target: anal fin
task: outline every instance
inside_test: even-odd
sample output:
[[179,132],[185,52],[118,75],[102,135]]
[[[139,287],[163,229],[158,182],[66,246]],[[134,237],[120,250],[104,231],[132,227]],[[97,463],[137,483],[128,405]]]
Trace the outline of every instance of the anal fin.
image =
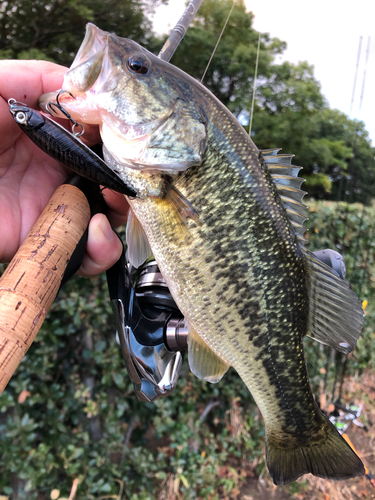
[[212,383],[217,383],[222,378],[229,368],[229,365],[216,355],[208,345],[201,338],[193,328],[189,325],[188,340],[188,358],[191,371],[200,379],[202,379]]

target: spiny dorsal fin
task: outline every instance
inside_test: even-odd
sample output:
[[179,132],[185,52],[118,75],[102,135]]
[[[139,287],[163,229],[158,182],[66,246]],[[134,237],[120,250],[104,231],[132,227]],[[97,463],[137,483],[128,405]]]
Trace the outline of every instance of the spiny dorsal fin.
[[268,156],[276,156],[279,151],[281,151],[281,148],[276,148],[274,149],[267,149],[259,150],[262,152],[263,156],[263,157]]
[[290,164],[294,155],[290,154],[277,154],[281,149],[269,149],[267,150],[261,150],[262,155],[268,170],[276,186],[285,209],[292,225],[300,242],[304,245],[305,241],[304,234],[307,231],[303,224],[306,219],[307,206],[303,204],[302,200],[306,192],[300,189],[304,179],[297,176],[302,167]]

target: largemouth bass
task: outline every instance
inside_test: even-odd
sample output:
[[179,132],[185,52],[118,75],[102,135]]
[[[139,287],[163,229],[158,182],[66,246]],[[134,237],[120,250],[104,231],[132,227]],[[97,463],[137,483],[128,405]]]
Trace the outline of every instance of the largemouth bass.
[[320,411],[310,389],[303,348],[303,337],[307,335],[347,353],[352,349],[361,331],[363,312],[357,297],[333,270],[315,258],[303,245],[303,208],[298,169],[290,164],[291,157],[274,151],[260,152],[231,113],[202,85],[176,67],[159,59],[133,41],[107,33],[89,23],[84,41],[70,69],[65,75],[63,89],[69,92],[62,95],[59,101],[76,120],[99,125],[104,145],[106,163],[128,184],[136,190],[138,197],[129,201],[132,211],[127,230],[130,259],[137,265],[152,252],[176,302],[189,324],[189,361],[192,371],[200,378],[216,383],[232,365],[251,392],[263,415],[266,429],[266,458],[268,467],[275,484],[285,484],[306,473],[337,480],[358,476],[364,473],[362,462]]

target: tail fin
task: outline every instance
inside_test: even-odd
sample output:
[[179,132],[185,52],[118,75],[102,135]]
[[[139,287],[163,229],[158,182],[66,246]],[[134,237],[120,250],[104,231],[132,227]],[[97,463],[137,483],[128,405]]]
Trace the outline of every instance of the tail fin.
[[304,446],[292,448],[284,447],[280,447],[279,442],[276,447],[269,436],[267,440],[266,455],[268,468],[271,476],[276,485],[284,485],[296,480],[299,477],[305,474],[310,473],[321,478],[335,480],[343,480],[363,475],[365,473],[363,463],[347,443],[328,420],[325,420],[326,430],[324,438],[321,442],[308,443]]

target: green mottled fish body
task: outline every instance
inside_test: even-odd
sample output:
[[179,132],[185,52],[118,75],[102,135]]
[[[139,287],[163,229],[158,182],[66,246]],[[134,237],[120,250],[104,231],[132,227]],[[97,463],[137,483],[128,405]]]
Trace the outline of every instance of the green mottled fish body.
[[[298,436],[301,430],[297,425],[291,426],[295,417],[294,411],[299,405],[299,393],[302,409],[309,405],[315,409],[307,377],[301,337],[306,333],[307,309],[303,258],[294,232],[280,203],[257,149],[245,133],[240,135],[232,117],[214,110],[214,115],[210,120],[206,152],[201,165],[187,170],[174,180],[174,186],[192,203],[199,215],[199,223],[189,219],[184,223],[171,203],[151,198],[130,201],[136,216],[142,223],[154,255],[176,301],[190,323],[211,349],[229,365],[234,367],[248,386],[261,409],[268,426],[288,427],[288,439],[293,426]],[[215,117],[218,123],[227,120],[227,138],[214,123]],[[306,431],[311,433],[312,420],[309,414]]]
[[[303,337],[307,334],[325,343],[346,351],[353,347],[360,331],[362,314],[358,300],[343,281],[305,249],[290,217],[304,220],[299,211],[302,205],[297,199],[302,194],[296,186],[292,170],[273,152],[267,162],[235,118],[206,88],[178,69],[158,59],[133,42],[101,31],[89,24],[85,41],[64,81],[64,88],[77,98],[63,103],[76,120],[93,116],[91,123],[100,123],[107,163],[125,182],[137,191],[138,197],[129,201],[133,212],[128,225],[129,249],[133,256],[147,257],[147,244],[141,244],[144,234],[174,298],[189,324],[189,360],[191,368],[199,377],[214,382],[220,380],[230,365],[234,367],[251,392],[263,415],[266,426],[267,463],[275,484],[285,484],[308,472],[325,478],[344,479],[363,474],[363,464],[318,409],[310,388],[303,350]],[[94,64],[96,52],[101,54],[99,63]],[[95,80],[92,75],[93,66],[98,74]]]

